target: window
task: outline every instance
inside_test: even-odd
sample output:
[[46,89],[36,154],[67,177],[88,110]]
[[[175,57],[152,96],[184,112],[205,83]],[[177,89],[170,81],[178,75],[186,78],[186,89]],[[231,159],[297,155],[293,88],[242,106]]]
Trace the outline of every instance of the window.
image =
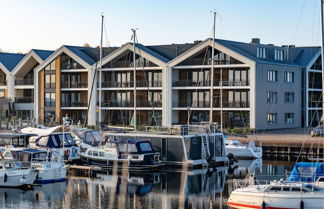
[[285,104],[286,103],[294,103],[294,93],[292,92],[285,92],[284,97]]
[[294,113],[285,113],[285,123],[290,124],[294,123]]
[[268,92],[267,95],[267,103],[277,103],[277,97],[278,99],[277,92]]
[[294,81],[294,72],[284,72],[284,81],[288,83],[293,83]]
[[267,81],[272,82],[276,82],[277,80],[277,71],[273,70],[268,70],[267,73]]
[[267,118],[267,123],[270,124],[276,124],[277,122],[277,113],[268,113]]
[[143,152],[151,152],[152,150],[151,144],[147,142],[142,143],[138,144],[140,145],[140,150]]
[[55,107],[55,93],[45,93],[45,107]]
[[280,61],[284,60],[284,50],[280,49],[275,49],[274,54],[274,59],[277,60],[282,60]]
[[257,57],[260,58],[266,58],[267,56],[267,49],[263,47],[258,47],[257,50]]

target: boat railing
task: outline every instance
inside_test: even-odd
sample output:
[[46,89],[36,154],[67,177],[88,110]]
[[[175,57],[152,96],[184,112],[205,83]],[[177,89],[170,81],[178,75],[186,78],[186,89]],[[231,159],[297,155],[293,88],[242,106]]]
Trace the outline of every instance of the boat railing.
[[197,135],[215,133],[220,133],[219,128],[217,124],[213,124],[207,123],[209,124],[186,125],[173,125],[170,129],[169,127],[157,126],[146,126],[144,130],[145,132],[149,132],[157,134],[162,134],[181,135]]

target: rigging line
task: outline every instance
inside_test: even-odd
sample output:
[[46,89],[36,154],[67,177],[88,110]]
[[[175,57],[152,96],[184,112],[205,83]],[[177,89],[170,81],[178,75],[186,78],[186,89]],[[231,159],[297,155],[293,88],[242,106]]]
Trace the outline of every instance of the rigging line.
[[[144,80],[146,87],[147,85],[148,96],[152,97],[150,99],[152,103],[153,101],[153,96],[154,92],[151,92],[150,94],[150,86],[147,80],[147,78],[144,68],[144,61],[143,59],[142,71],[144,75]],[[150,121],[151,119],[150,123],[151,122],[153,118],[154,120],[156,125],[157,125],[157,121],[155,117],[155,105],[151,105],[152,107],[152,115]],[[146,59],[143,56],[142,58],[141,50],[139,50],[139,54],[140,58]],[[138,39],[136,34],[135,41],[136,42],[134,43],[139,44]]]
[[307,0],[304,0],[300,11],[299,14],[298,20],[297,22],[296,29],[293,36],[293,42],[295,42],[296,37],[300,24],[304,9],[306,1]]

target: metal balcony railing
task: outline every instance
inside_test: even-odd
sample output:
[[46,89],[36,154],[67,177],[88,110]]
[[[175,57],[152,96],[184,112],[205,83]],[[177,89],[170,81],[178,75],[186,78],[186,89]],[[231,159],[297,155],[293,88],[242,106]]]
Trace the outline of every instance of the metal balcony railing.
[[16,98],[15,97],[15,102],[18,103],[34,103],[34,98],[32,97],[24,97],[18,98],[20,97]]
[[75,83],[69,82],[64,82],[61,84],[61,88],[86,88],[88,87],[88,83],[84,82],[80,82],[76,83],[75,81]]
[[141,101],[137,100],[137,106],[140,107],[162,107],[162,101]]
[[137,88],[138,87],[162,87],[162,81],[158,80],[154,81],[150,81],[140,80],[138,81],[136,81]]
[[173,103],[173,107],[187,107],[191,108],[189,107],[196,108],[206,108],[210,107],[210,102],[208,101],[196,101],[184,100],[180,100],[178,101],[174,101]]
[[[131,61],[112,61],[108,63],[103,67],[106,68],[130,68],[134,67],[133,62]],[[153,63],[149,62],[140,61],[136,61],[136,67],[155,67],[155,65]]]
[[195,87],[210,86],[210,81],[208,80],[197,81],[189,80],[180,80],[176,81],[173,81],[173,86],[176,87]]
[[34,85],[34,79],[16,79],[15,81],[15,85]]
[[65,101],[67,102],[62,102],[61,105],[63,107],[87,107],[87,103],[86,102],[76,101],[77,102]]
[[[223,80],[222,82],[222,86],[249,86],[249,81],[229,81]],[[221,84],[220,80],[214,80],[214,86],[221,86]]]
[[[223,107],[226,108],[249,108],[250,106],[249,101],[245,101],[229,102],[225,102],[227,101],[223,102]],[[220,102],[214,102],[214,105],[212,106],[216,107],[220,107]]]
[[[134,82],[132,81],[125,82],[109,81],[104,81],[106,82],[102,82],[101,85],[102,88],[127,88],[134,87]],[[99,84],[98,82],[98,86],[99,88]]]
[[103,101],[101,104],[102,107],[132,107],[134,106],[133,103],[134,105],[133,101]]

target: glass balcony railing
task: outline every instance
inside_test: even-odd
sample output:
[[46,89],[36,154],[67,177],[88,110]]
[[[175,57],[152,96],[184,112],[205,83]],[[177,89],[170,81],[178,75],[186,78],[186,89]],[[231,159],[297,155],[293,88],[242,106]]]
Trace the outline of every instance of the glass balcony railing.
[[222,86],[249,86],[249,81],[229,81],[223,80],[221,83],[220,80],[214,80],[214,86],[221,86],[222,83]]
[[173,107],[184,107],[201,108],[206,108],[210,107],[210,102],[208,101],[196,101],[184,100],[180,100],[178,101],[174,101],[173,103]]
[[[228,102],[224,101],[223,104],[223,108],[249,108],[250,106],[249,101],[244,101]],[[216,107],[220,108],[220,102],[218,101],[219,102],[215,101],[213,106]]]
[[24,97],[18,98],[20,97],[16,98],[15,97],[15,102],[18,103],[34,103],[34,98],[32,97]]
[[103,101],[101,104],[102,107],[133,107],[134,105],[133,106],[134,102],[132,101]]
[[162,101],[145,101],[137,100],[137,107],[162,107]]
[[[134,87],[134,82],[132,81],[125,82],[109,81],[104,81],[106,82],[102,82],[101,85],[102,88],[127,88]],[[98,82],[98,86],[99,88],[99,84]]]
[[61,107],[87,107],[87,103],[86,102],[76,101],[74,102],[68,101],[64,102],[62,102],[61,105]]
[[77,82],[73,83],[69,82],[65,82],[61,84],[61,88],[86,88],[88,87],[88,83],[84,82]]
[[15,81],[15,85],[34,85],[34,79],[16,79]]
[[210,86],[210,81],[208,80],[197,81],[189,80],[177,80],[179,81],[174,81],[173,84],[174,87],[195,87]]

